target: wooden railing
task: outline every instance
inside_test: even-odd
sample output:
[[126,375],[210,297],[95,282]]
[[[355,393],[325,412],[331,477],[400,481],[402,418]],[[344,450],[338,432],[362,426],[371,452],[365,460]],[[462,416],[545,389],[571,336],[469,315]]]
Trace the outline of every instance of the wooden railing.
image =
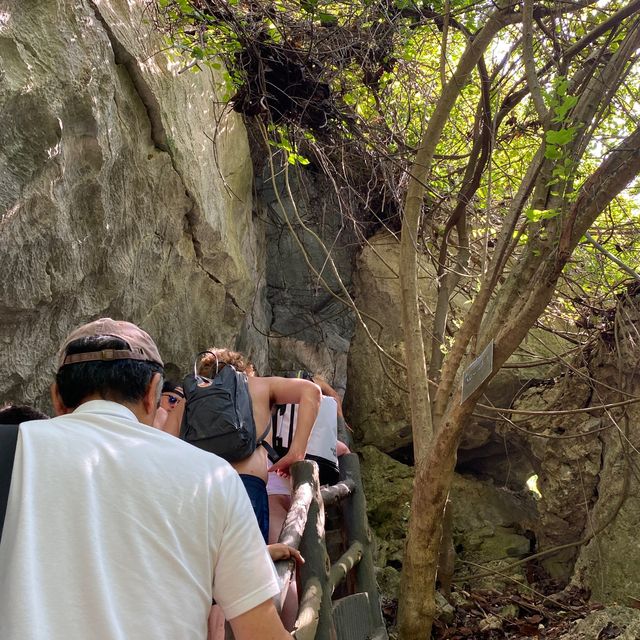
[[[365,497],[362,488],[358,458],[356,454],[348,454],[340,458],[340,482],[333,486],[319,487],[317,464],[306,461],[292,466],[293,490],[292,504],[286,519],[279,541],[299,549],[306,561],[299,569],[299,582],[300,604],[293,637],[299,640],[386,640],[387,635],[382,617],[374,572],[371,547],[371,536],[367,521]],[[325,508],[341,506],[341,527],[347,550],[331,565],[325,540]],[[280,605],[282,604],[295,570],[294,561],[276,562],[276,568],[283,583]],[[332,595],[348,576],[347,595],[333,602]]]
[[[379,602],[371,549],[372,540],[366,514],[366,503],[361,481],[359,461],[357,454],[348,454],[340,458],[340,481],[337,485],[320,487],[316,463],[308,461],[298,462],[291,467],[293,487],[292,502],[278,541],[300,550],[306,562],[298,568],[300,601],[295,627],[291,635],[297,640],[388,640]],[[331,565],[325,541],[325,508],[341,507],[341,530],[347,547],[345,552]],[[283,585],[278,604],[281,609],[296,569],[294,560],[276,561],[276,570]],[[346,595],[332,601],[332,595],[347,577]],[[227,640],[234,640],[229,624],[225,627]]]

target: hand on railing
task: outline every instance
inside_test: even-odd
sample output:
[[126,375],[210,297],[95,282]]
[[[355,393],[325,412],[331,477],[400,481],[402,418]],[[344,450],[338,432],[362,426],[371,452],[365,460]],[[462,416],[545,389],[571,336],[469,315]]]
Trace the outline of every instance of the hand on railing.
[[336,449],[337,455],[338,457],[351,453],[350,449],[349,448],[345,443],[339,440],[338,440],[336,444]]
[[298,564],[302,565],[305,561],[304,559],[298,550],[288,545],[281,543],[275,543],[266,546],[273,562],[284,560],[294,559]]
[[290,477],[290,466],[297,462],[304,460],[305,452],[298,452],[290,448],[287,453],[268,469],[269,472],[275,472],[284,477]]

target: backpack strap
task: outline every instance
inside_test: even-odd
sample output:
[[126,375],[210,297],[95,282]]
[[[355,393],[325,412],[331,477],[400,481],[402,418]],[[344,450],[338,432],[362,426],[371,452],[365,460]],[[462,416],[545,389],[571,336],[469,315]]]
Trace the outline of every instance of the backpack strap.
[[18,430],[18,425],[0,425],[0,539],[1,539],[8,499],[17,442]]
[[270,461],[275,464],[280,458],[280,457],[276,451],[265,439],[267,435],[272,428],[272,422],[270,421],[266,428],[258,440],[257,445],[259,446],[263,446],[267,452],[267,455]]
[[271,422],[270,422],[258,440],[257,444],[262,444],[262,443],[266,437],[272,427]]
[[291,448],[291,445],[293,440],[294,428],[296,424],[295,414],[296,412],[296,404],[290,404],[290,415],[288,437],[287,450]]
[[206,351],[199,352],[195,357],[193,369],[193,374],[195,379],[200,381],[204,378],[198,374],[198,364],[202,356],[208,354],[213,355],[216,361],[216,368],[215,372],[211,377],[211,379],[215,378],[219,371],[219,361],[217,355],[213,352],[209,350],[204,350]]

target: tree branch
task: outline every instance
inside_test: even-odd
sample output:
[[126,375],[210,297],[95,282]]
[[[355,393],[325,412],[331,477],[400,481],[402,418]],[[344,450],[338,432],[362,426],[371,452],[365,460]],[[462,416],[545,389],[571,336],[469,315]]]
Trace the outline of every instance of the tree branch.
[[599,251],[617,265],[624,271],[635,279],[640,281],[640,274],[610,252],[601,244],[594,239],[588,231],[585,234],[587,241],[595,247]]
[[523,35],[523,60],[525,68],[526,78],[527,84],[536,110],[540,121],[544,124],[547,118],[547,109],[543,99],[540,84],[536,73],[535,62],[535,57],[533,43],[533,0],[523,0],[523,15],[522,19]]

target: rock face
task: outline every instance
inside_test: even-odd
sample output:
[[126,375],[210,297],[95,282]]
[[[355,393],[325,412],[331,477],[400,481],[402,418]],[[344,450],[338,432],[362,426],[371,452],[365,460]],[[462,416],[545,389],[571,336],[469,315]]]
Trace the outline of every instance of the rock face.
[[[640,482],[636,470],[637,444],[640,440],[640,407],[636,402],[626,406],[594,411],[592,418],[584,421],[595,423],[604,430],[596,434],[602,451],[597,489],[588,507],[588,518],[583,533],[592,539],[580,549],[574,570],[573,583],[591,589],[594,599],[636,606],[640,582],[637,568],[640,564],[640,548],[638,544],[638,532],[640,528]],[[640,395],[637,365],[640,358],[640,345],[637,338],[640,324],[640,299],[637,295],[617,307],[617,338],[615,342],[605,335],[597,349],[590,364],[590,371],[594,379],[591,406],[616,402]]]
[[[453,506],[453,539],[457,554],[456,577],[477,573],[477,564],[485,564],[498,569],[528,554],[531,549],[531,530],[536,519],[536,506],[532,494],[512,492],[478,480],[455,474],[450,496]],[[361,449],[363,483],[367,497],[369,523],[375,534],[376,551],[375,561],[379,571],[378,580],[383,592],[392,597],[397,597],[399,578],[409,514],[414,469],[393,459],[372,446],[366,446]],[[489,583],[495,588],[497,580],[493,576]],[[525,580],[520,571],[516,571],[519,581]]]
[[535,528],[539,550],[548,551],[560,545],[579,543],[546,558],[541,562],[551,575],[590,591],[595,600],[634,605],[640,583],[637,567],[640,562],[640,550],[637,543],[637,532],[640,527],[639,483],[635,469],[636,444],[640,438],[640,410],[635,403],[601,409],[602,405],[618,403],[640,395],[640,385],[637,375],[637,363],[640,356],[636,331],[640,321],[640,302],[637,297],[627,299],[617,310],[616,336],[604,334],[599,342],[573,370],[551,386],[533,388],[527,391],[516,405],[518,409],[563,411],[578,409],[582,412],[547,416],[516,416],[519,428],[539,435],[528,437],[542,497],[539,503],[540,519]]
[[561,636],[559,640],[592,640],[596,639],[637,640],[640,636],[640,613],[635,609],[619,606],[612,606],[590,614],[576,624],[575,628],[568,633]]
[[[272,315],[272,323],[269,339],[270,370],[277,373],[303,368],[321,375],[342,393],[345,389],[347,373],[347,355],[354,327],[353,314],[345,302],[345,291],[351,288],[357,242],[353,230],[343,223],[333,187],[327,179],[303,167],[292,166],[276,164],[276,178],[272,179],[270,168],[266,167],[257,183],[258,203],[267,228],[267,297]],[[286,182],[283,176],[285,170],[289,174]],[[282,158],[277,154],[274,161],[279,162]]]
[[[538,487],[541,493],[539,504],[540,517],[535,528],[538,547],[542,550],[581,539],[588,517],[588,511],[595,499],[601,464],[602,444],[597,434],[574,438],[564,436],[595,431],[601,426],[601,420],[583,413],[556,416],[511,416],[517,426],[539,436],[528,438],[533,461],[538,477]],[[578,370],[577,374],[564,376],[557,384],[530,388],[515,405],[516,409],[532,411],[581,409],[589,404],[592,392],[588,383],[587,370]],[[572,547],[543,561],[545,567],[552,577],[568,581],[579,547]]]
[[[52,376],[54,350],[71,327],[102,315],[132,319],[154,335],[170,369],[185,366],[194,352],[211,343],[233,344],[259,287],[263,251],[252,215],[252,171],[244,127],[236,116],[218,113],[218,78],[209,70],[182,73],[163,52],[164,42],[151,33],[143,3],[120,0],[8,0],[0,13],[0,222],[3,231],[0,253],[6,276],[0,285],[1,398],[46,404],[43,399]],[[257,359],[266,362],[266,342],[252,333]],[[254,315],[254,324],[267,324],[263,310]]]
[[[345,399],[350,422],[364,444],[372,444],[387,453],[410,445],[412,438],[404,370],[393,362],[391,358],[402,362],[404,357],[404,345],[401,326],[400,291],[398,276],[399,242],[392,234],[381,233],[373,237],[358,256],[355,280],[355,300],[367,326],[367,330],[357,323],[349,354],[348,373],[349,385]],[[424,299],[432,300],[434,296],[434,286],[432,278],[422,278]],[[374,344],[373,338],[390,357],[385,356]]]

